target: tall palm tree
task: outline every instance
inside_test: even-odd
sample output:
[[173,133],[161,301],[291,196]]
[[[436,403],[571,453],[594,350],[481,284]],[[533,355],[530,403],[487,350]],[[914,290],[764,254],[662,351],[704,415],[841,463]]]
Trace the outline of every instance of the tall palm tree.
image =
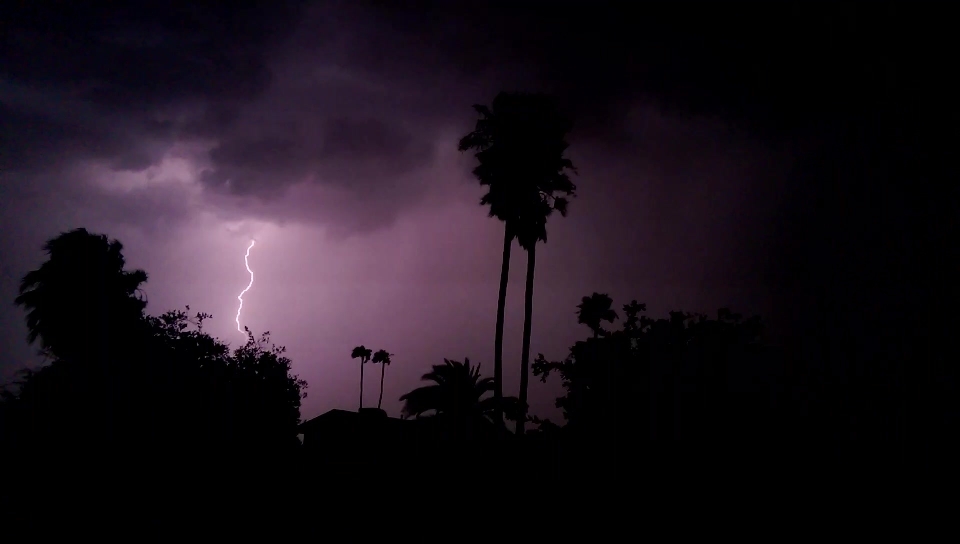
[[519,244],[527,252],[527,268],[526,273],[519,403],[522,413],[517,422],[517,433],[523,435],[525,426],[529,380],[530,350],[532,327],[533,293],[536,258],[536,244],[547,241],[546,222],[555,210],[566,217],[569,197],[575,196],[576,187],[569,178],[567,171],[576,172],[572,161],[564,156],[569,145],[565,138],[572,125],[558,110],[552,100],[543,95],[530,95],[524,104],[526,108],[516,129],[525,143],[523,154],[518,157],[517,166],[523,177],[523,184],[518,195],[518,217],[516,221],[516,233]]
[[434,383],[413,390],[399,398],[405,403],[401,411],[404,417],[420,417],[430,412],[426,417],[437,417],[456,433],[467,434],[481,426],[491,426],[503,429],[502,425],[497,423],[497,418],[505,412],[512,419],[517,417],[517,399],[513,397],[507,398],[504,405],[497,406],[498,401],[497,397],[485,397],[488,393],[494,390],[493,379],[480,376],[480,364],[473,368],[468,358],[462,362],[445,359],[443,365],[433,365],[432,370],[422,376],[422,380]]
[[364,366],[371,358],[372,351],[364,346],[360,345],[353,348],[351,355],[351,359],[360,359],[361,363],[360,384],[360,401],[359,408],[363,409],[362,397],[363,399],[363,392]]
[[147,274],[142,270],[126,271],[121,243],[104,235],[90,233],[83,228],[65,232],[46,242],[42,248],[50,257],[37,269],[27,273],[21,282],[15,304],[21,306],[27,311],[28,341],[33,344],[39,338],[43,350],[59,359],[68,359],[96,353],[104,357],[111,342],[107,337],[124,338],[142,319],[146,301],[139,295],[141,284],[147,281]]
[[381,409],[383,394],[384,377],[385,373],[385,367],[391,364],[391,354],[385,350],[381,349],[374,353],[371,361],[375,364],[381,364],[380,392],[377,409]]
[[594,338],[598,338],[604,331],[601,326],[602,320],[611,323],[618,318],[617,314],[612,308],[613,301],[609,295],[594,292],[590,297],[584,296],[580,305],[577,306],[578,323],[586,325],[593,331]]
[[[489,188],[481,198],[480,205],[489,207],[488,215],[504,222],[504,235],[496,321],[493,387],[493,394],[496,399],[502,399],[503,394],[502,381],[503,370],[502,361],[505,309],[512,244],[515,237],[512,218],[515,214],[510,207],[509,188],[510,179],[502,174],[506,169],[505,161],[497,146],[502,132],[500,125],[502,117],[505,113],[501,112],[504,100],[500,94],[494,101],[492,110],[484,105],[473,105],[474,110],[480,115],[474,130],[461,139],[458,147],[461,152],[468,150],[476,150],[475,156],[479,162],[472,172],[482,185]],[[503,423],[503,413],[497,412],[494,418],[499,423]]]
[[[491,106],[473,105],[479,116],[474,129],[459,141],[459,151],[474,150],[479,163],[472,173],[487,190],[479,204],[489,207],[489,216],[504,221],[504,238],[496,326],[493,389],[495,399],[502,399],[502,357],[504,318],[512,242],[520,233],[520,228],[537,233],[533,225],[522,225],[546,217],[544,206],[566,213],[566,201],[561,198],[553,202],[552,196],[556,193],[572,194],[574,187],[562,170],[573,168],[573,164],[562,156],[566,146],[563,136],[569,125],[560,117],[547,97],[537,94],[500,92],[495,98]],[[498,412],[495,417],[501,424],[504,416]],[[527,297],[532,297],[532,289],[527,288]],[[528,262],[528,279],[532,276]],[[496,402],[497,410],[503,403]]]

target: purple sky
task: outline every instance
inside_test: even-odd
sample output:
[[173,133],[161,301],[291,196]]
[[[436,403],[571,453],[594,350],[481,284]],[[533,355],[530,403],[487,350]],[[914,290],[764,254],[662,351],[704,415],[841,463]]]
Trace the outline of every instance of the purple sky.
[[[242,258],[251,236],[258,241],[249,258],[257,280],[246,295],[242,323],[286,346],[296,372],[310,383],[302,417],[357,405],[358,365],[348,354],[357,343],[395,354],[385,382],[384,406],[391,415],[399,414],[398,396],[418,385],[419,376],[444,357],[482,362],[485,374],[491,371],[502,227],[477,204],[482,191],[469,174],[473,158],[456,152],[457,139],[473,127],[472,103],[489,103],[500,89],[544,90],[556,94],[578,120],[570,139],[579,190],[567,219],[551,219],[548,244],[538,250],[532,350],[557,359],[586,332],[573,315],[580,297],[595,291],[610,293],[618,306],[636,297],[657,317],[674,308],[710,312],[721,306],[778,319],[770,307],[772,254],[790,178],[805,140],[764,139],[721,117],[668,108],[658,98],[654,73],[678,38],[627,48],[631,25],[603,20],[572,4],[532,31],[526,13],[500,17],[444,7],[411,15],[373,1],[318,3],[289,13],[276,7],[256,13],[201,13],[188,24],[185,13],[163,11],[171,20],[150,19],[136,10],[104,23],[100,14],[84,10],[33,26],[23,22],[0,61],[0,128],[4,150],[0,157],[0,300],[13,301],[19,278],[42,261],[41,243],[61,231],[82,226],[123,241],[128,264],[148,271],[149,313],[184,307],[214,314],[208,331],[233,344],[243,339],[235,330],[236,296],[248,281]],[[525,254],[515,249],[506,316],[505,390],[514,395],[518,384]],[[0,304],[0,363],[4,380],[33,359],[20,309]],[[553,416],[557,386],[531,382],[533,413]],[[380,370],[367,370],[365,404],[375,406]],[[54,40],[47,34],[58,28],[73,33]],[[633,29],[648,36],[656,30],[639,24]]]

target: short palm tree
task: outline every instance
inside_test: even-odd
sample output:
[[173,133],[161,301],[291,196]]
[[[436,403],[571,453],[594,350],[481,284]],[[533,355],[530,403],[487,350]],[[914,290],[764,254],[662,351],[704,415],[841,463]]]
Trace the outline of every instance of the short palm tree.
[[372,354],[371,350],[362,345],[353,348],[351,355],[351,359],[360,359],[361,363],[360,384],[360,409],[363,409],[363,392],[364,366],[370,359]]
[[480,376],[480,364],[473,368],[468,358],[462,362],[444,359],[444,364],[433,366],[431,371],[422,376],[422,380],[433,383],[415,389],[399,398],[404,402],[402,412],[404,417],[420,417],[425,415],[438,418],[460,435],[469,434],[475,429],[482,426],[498,426],[496,419],[499,413],[506,413],[509,418],[517,418],[517,398],[507,398],[505,406],[496,406],[497,398],[485,396],[493,390],[493,379]]

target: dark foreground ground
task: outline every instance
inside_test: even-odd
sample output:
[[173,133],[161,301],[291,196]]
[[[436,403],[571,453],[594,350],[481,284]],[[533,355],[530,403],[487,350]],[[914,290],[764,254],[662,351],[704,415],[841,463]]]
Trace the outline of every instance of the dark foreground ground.
[[[36,452],[31,459],[7,457],[2,509],[6,534],[30,539],[87,534],[153,540],[171,532],[180,537],[267,539],[271,541],[343,539],[371,535],[422,536],[419,530],[447,538],[463,530],[474,536],[494,526],[543,523],[562,533],[586,524],[606,527],[667,522],[672,519],[689,529],[703,526],[702,513],[761,516],[760,507],[797,514],[812,505],[846,501],[850,494],[923,498],[907,489],[942,487],[957,458],[948,444],[912,453],[900,444],[862,443],[843,447],[807,444],[637,443],[610,452],[588,443],[566,444],[537,439],[496,444],[424,444],[421,448],[373,449],[343,454],[302,450],[282,455],[255,451],[99,451],[69,450]],[[397,516],[406,520],[404,528],[391,525]]]

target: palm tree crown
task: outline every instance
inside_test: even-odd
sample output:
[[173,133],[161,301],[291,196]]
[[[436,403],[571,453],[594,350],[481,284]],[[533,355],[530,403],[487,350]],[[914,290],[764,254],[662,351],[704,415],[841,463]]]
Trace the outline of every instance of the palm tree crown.
[[50,240],[42,247],[50,257],[39,268],[30,272],[22,279],[15,303],[27,310],[28,341],[32,343],[39,338],[43,349],[62,359],[77,355],[87,346],[102,342],[104,334],[124,335],[123,331],[142,320],[146,301],[138,295],[141,284],[147,281],[147,274],[142,270],[126,271],[122,244],[103,235],[89,233],[84,229],[75,229]]
[[[480,424],[488,425],[494,422],[496,415],[495,398],[485,396],[493,390],[493,379],[480,376],[480,364],[474,367],[467,358],[462,362],[445,359],[443,365],[433,365],[432,370],[422,376],[422,380],[434,383],[413,390],[399,398],[404,402],[403,411],[404,417],[420,417],[429,412],[436,416],[447,420],[457,428],[467,428]],[[510,417],[516,417],[516,398],[510,398],[508,402],[509,407],[507,411]]]
[[361,363],[364,364],[370,360],[372,352],[371,350],[362,345],[360,346],[354,347],[351,353],[351,359],[361,359]]
[[364,366],[371,358],[372,351],[364,346],[360,345],[353,348],[350,358],[355,359],[359,358],[361,362],[360,385],[360,394],[359,407],[362,411],[363,405],[363,396]]
[[371,363],[376,364],[380,364],[389,365],[391,362],[391,354],[386,351],[387,350],[380,349],[372,355]]
[[514,236],[526,235],[522,242],[546,241],[545,218],[555,209],[565,216],[567,200],[563,197],[573,195],[576,188],[565,171],[575,171],[573,164],[564,154],[569,145],[565,139],[571,125],[568,119],[560,114],[555,104],[547,95],[532,93],[514,93],[502,92],[495,97],[491,108],[481,104],[473,106],[480,116],[473,131],[460,140],[459,147],[461,151],[474,150],[479,163],[472,172],[487,191],[481,199],[481,205],[490,206],[489,215],[523,230],[513,232]]

